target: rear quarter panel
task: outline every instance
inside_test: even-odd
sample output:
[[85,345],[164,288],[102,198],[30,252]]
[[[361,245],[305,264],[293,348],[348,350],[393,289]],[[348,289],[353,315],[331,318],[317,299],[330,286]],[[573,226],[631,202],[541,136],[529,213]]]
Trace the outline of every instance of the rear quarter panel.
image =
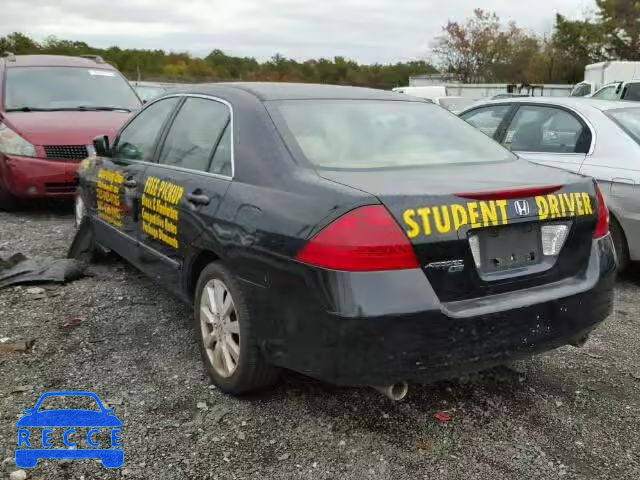
[[597,132],[596,143],[593,153],[586,157],[579,174],[595,178],[598,181],[612,216],[616,219],[621,226],[627,238],[631,260],[640,260],[640,146],[613,122],[601,114],[594,126]]

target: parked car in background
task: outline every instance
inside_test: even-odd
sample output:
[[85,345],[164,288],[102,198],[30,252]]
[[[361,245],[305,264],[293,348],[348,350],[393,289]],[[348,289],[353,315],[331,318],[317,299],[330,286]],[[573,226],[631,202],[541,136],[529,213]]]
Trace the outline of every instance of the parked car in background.
[[135,82],[131,82],[133,86],[141,100],[145,103],[159,97],[164,94],[172,88],[178,86],[178,84],[174,84],[154,82],[149,82],[137,81]]
[[611,214],[611,230],[621,269],[625,268],[630,261],[640,261],[640,106],[631,102],[617,102],[583,98],[570,97],[566,98],[519,98],[481,103],[461,113],[461,117],[525,159],[596,178],[600,184]]
[[640,101],[640,80],[636,81],[624,82],[615,82],[601,88],[588,97],[604,100],[617,100]]
[[77,185],[76,171],[79,162],[93,153],[92,138],[101,133],[115,134],[133,111],[141,108],[141,102],[127,80],[112,66],[106,63],[99,57],[77,57],[38,55],[6,55],[0,59],[0,208],[12,209],[17,199],[42,197],[57,198],[73,198]]
[[448,110],[454,113],[458,113],[468,107],[477,102],[477,100],[472,98],[455,96],[447,96],[443,97],[438,97],[433,100],[435,103]]
[[[615,257],[608,229],[608,213],[599,189],[592,179],[523,161],[455,116],[422,99],[374,89],[304,84],[231,83],[195,86],[168,94],[150,103],[124,126],[110,149],[102,139],[95,140],[98,156],[83,161],[76,207],[79,236],[88,235],[88,245],[107,246],[194,306],[194,326],[208,374],[221,391],[238,394],[270,384],[282,366],[333,383],[378,386],[394,400],[406,394],[406,381],[432,381],[490,367],[566,344],[579,344],[612,310]],[[577,205],[557,215],[550,210],[563,197]]]

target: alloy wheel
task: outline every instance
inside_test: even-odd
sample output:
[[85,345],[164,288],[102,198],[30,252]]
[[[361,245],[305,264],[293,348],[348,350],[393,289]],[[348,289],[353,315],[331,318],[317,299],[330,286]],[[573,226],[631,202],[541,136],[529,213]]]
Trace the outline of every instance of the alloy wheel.
[[216,373],[222,377],[227,378],[231,376],[237,368],[240,354],[240,331],[238,318],[234,303],[230,292],[226,285],[219,279],[213,279],[205,284],[200,303],[200,319],[202,340],[209,359]]

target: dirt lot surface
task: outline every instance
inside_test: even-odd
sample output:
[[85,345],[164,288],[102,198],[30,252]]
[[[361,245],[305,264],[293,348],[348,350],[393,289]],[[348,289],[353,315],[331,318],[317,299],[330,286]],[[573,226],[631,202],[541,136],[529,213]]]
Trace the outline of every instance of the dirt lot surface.
[[[91,276],[64,286],[44,286],[44,292],[15,287],[0,291],[0,342],[13,343],[20,340],[35,341],[27,352],[0,352],[0,473],[3,479],[18,469],[12,461],[17,440],[16,420],[45,392],[55,390],[86,390],[95,392],[112,407],[123,424],[124,468],[108,471],[95,460],[71,461],[43,460],[27,474],[32,478],[62,479],[125,478],[168,479],[191,478],[232,479],[306,478],[375,479],[639,479],[640,471],[640,266],[617,285],[615,313],[599,328],[583,349],[568,347],[507,368],[461,380],[426,386],[412,386],[406,401],[395,404],[370,388],[338,388],[292,374],[285,375],[277,386],[257,396],[239,399],[224,395],[209,385],[202,368],[190,321],[191,311],[119,259],[110,259],[90,267]],[[30,257],[41,255],[64,256],[73,234],[71,209],[42,207],[11,214],[0,212],[0,257],[21,251]],[[444,423],[433,416],[442,410],[452,418]]]

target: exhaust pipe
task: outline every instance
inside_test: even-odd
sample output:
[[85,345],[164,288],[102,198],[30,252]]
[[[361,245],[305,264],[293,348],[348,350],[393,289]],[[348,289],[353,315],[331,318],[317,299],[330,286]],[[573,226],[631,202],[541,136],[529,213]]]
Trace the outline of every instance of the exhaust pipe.
[[403,399],[407,395],[408,391],[408,385],[406,381],[402,381],[391,385],[385,386],[373,386],[373,388],[377,390],[386,396],[390,399],[394,401],[399,401]]

